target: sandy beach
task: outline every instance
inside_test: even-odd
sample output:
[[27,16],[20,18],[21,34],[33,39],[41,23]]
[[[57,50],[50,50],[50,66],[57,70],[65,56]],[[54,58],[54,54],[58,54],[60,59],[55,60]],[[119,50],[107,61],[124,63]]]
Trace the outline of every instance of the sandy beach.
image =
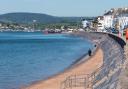
[[103,52],[101,48],[98,48],[96,52],[88,59],[86,60],[88,61],[85,61],[75,66],[68,69],[62,73],[59,74],[46,80],[39,81],[30,85],[30,86],[22,88],[23,89],[60,89],[61,85],[61,84],[68,76],[73,75],[89,74],[96,70],[97,69],[102,65],[103,61]]

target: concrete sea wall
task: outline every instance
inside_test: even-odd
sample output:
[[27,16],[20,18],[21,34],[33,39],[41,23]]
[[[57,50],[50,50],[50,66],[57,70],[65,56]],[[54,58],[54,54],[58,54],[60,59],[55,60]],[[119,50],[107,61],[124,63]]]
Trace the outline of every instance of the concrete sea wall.
[[[78,87],[83,87],[85,89],[117,89],[118,79],[119,81],[119,76],[122,70],[123,66],[124,62],[125,64],[125,59],[126,59],[124,54],[124,50],[125,42],[124,40],[120,38],[115,35],[106,33],[99,33],[95,32],[89,33],[79,32],[72,35],[81,36],[90,40],[99,47],[103,50],[104,54],[103,63],[101,67],[96,70],[92,73],[90,74],[86,74],[89,76],[85,78],[81,77],[84,75],[70,76],[66,79],[69,81],[64,81],[67,83],[63,83],[63,87],[64,86],[63,89],[69,89],[67,88],[76,89]],[[64,85],[64,84],[66,84],[69,86]]]

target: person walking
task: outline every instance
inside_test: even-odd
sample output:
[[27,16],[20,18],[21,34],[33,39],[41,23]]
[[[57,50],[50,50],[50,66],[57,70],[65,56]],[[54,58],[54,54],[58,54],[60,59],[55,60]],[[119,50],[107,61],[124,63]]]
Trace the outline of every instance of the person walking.
[[92,54],[92,52],[90,48],[88,51],[88,55],[91,56]]

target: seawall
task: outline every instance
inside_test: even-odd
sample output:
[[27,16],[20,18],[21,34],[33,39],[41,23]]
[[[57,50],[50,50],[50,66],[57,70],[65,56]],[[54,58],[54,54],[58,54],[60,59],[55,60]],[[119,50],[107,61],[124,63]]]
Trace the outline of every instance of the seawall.
[[[29,86],[24,88],[25,89],[116,89],[118,82],[120,73],[121,73],[123,65],[125,61],[124,49],[125,43],[122,39],[114,35],[106,33],[100,33],[94,32],[90,33],[81,32],[72,34],[73,35],[80,36],[84,38],[88,39],[93,42],[97,46],[97,50],[87,61],[83,61],[75,64],[74,66],[59,74],[49,79],[44,81],[40,81]],[[83,58],[80,60],[84,60],[84,56]]]
[[[86,89],[86,88],[93,89],[117,89],[120,74],[124,66],[125,60],[124,47],[126,44],[124,40],[115,35],[106,33],[101,33],[96,32],[92,33],[77,33],[77,35],[82,36],[84,36],[89,39],[97,43],[99,46],[103,51],[104,56],[103,61],[103,62],[102,66],[91,74],[88,75],[90,75],[89,78],[88,77],[84,83],[88,82],[89,81],[92,83],[90,84],[86,84],[86,86],[82,86]],[[74,80],[78,80],[77,78],[75,79],[71,79]]]

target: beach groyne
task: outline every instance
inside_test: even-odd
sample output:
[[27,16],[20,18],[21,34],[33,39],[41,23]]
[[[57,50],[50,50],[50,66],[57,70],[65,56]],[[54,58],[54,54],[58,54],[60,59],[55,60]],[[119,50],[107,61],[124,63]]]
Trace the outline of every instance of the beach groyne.
[[124,62],[125,64],[125,59],[126,59],[124,54],[124,50],[125,42],[124,40],[120,38],[115,35],[106,33],[99,33],[96,32],[92,33],[78,33],[74,35],[82,36],[93,41],[96,44],[103,50],[104,58],[103,57],[103,62],[102,66],[90,74],[86,74],[88,75],[85,77],[81,77],[84,75],[75,76],[77,75],[70,76],[64,81],[62,85],[63,85],[63,89],[70,88],[74,89],[72,88],[84,87],[84,89],[88,89],[86,88],[93,89],[117,89],[118,84],[119,80],[119,76],[123,68]]

